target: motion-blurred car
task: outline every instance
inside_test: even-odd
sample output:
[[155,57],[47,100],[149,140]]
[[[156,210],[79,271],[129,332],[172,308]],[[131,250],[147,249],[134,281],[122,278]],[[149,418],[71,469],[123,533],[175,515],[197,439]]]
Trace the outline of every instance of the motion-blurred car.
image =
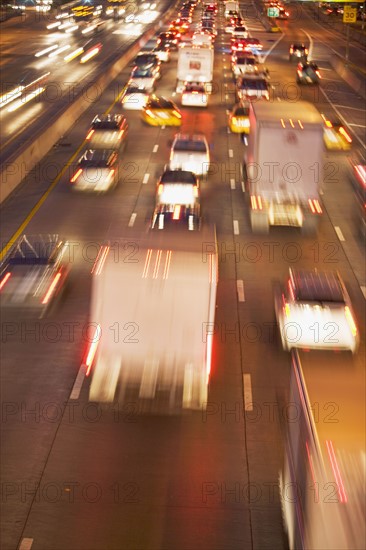
[[155,69],[149,68],[145,68],[136,66],[132,70],[128,84],[128,86],[135,86],[138,88],[143,88],[148,91],[151,92],[155,89],[156,82],[159,77],[159,73]]
[[250,51],[254,54],[258,54],[263,48],[263,46],[259,39],[251,37],[246,38],[246,51]]
[[161,78],[161,64],[158,56],[156,52],[150,51],[152,52],[142,52],[137,55],[133,61],[133,67],[139,67],[142,69],[147,69],[153,71],[157,78]]
[[195,203],[199,197],[199,182],[197,177],[193,172],[180,169],[174,170],[168,169],[163,172],[157,183],[156,194],[156,198],[157,204],[184,204],[186,205]]
[[164,32],[159,34],[157,41],[157,45],[166,44],[173,48],[177,49],[180,41],[180,33],[176,31],[170,31],[168,32]]
[[359,340],[359,334],[348,293],[339,274],[335,272],[321,272],[315,269],[307,271],[298,271],[290,269],[286,287],[281,290],[277,289],[275,295],[275,311],[283,348],[289,352],[292,348],[350,350],[353,354],[357,351]]
[[149,92],[145,88],[141,87],[140,88],[135,85],[131,84],[126,86],[122,94],[121,102],[124,109],[129,110],[141,110],[146,104],[149,98]]
[[232,38],[244,38],[244,39],[248,38],[248,31],[246,27],[242,25],[242,26],[235,26],[232,32]]
[[234,77],[236,78],[242,75],[250,74],[254,74],[258,73],[259,68],[258,67],[258,62],[257,58],[250,53],[240,52],[232,56],[232,69]]
[[322,113],[322,117],[324,121],[324,141],[325,145],[328,150],[349,150],[352,145],[352,138],[346,130],[340,121],[335,119],[330,120]]
[[112,189],[117,185],[119,176],[118,163],[119,158],[117,150],[113,149],[87,149],[80,158],[78,162],[76,171],[70,180],[73,189],[83,191],[106,192]]
[[289,51],[289,61],[291,61],[298,60],[296,61],[302,60],[307,61],[308,54],[308,50],[304,44],[300,44],[294,43],[295,44],[291,44]]
[[214,40],[214,36],[208,33],[196,31],[193,35],[192,38],[192,45],[199,46],[212,46]]
[[181,98],[181,105],[184,106],[207,107],[208,103],[208,95],[203,84],[199,83],[185,83]]
[[0,275],[0,294],[2,307],[19,307],[41,311],[43,315],[52,302],[62,291],[69,272],[69,245],[56,234],[48,234],[46,235],[23,235],[17,240],[2,264]]
[[248,134],[250,130],[249,113],[249,103],[239,103],[241,104],[236,104],[230,112],[228,118],[228,125],[231,132],[236,133],[243,133]]
[[245,75],[247,76],[240,77],[237,81],[237,96],[240,101],[247,101],[255,99],[260,99],[269,100],[270,86],[268,81],[266,77],[254,75]]
[[156,229],[160,230],[165,229],[178,229],[185,228],[189,230],[199,230],[201,222],[200,213],[200,207],[198,203],[193,205],[173,204],[158,204],[155,209],[151,224],[151,229]]
[[246,49],[248,44],[246,39],[242,38],[236,38],[238,39],[232,38],[231,41],[231,49],[232,53],[240,51],[245,52],[243,51],[247,51]]
[[92,149],[99,148],[108,149],[106,148],[118,149],[126,146],[128,134],[128,126],[126,118],[120,114],[109,114],[107,115],[96,115],[92,121],[91,125],[86,138],[89,143],[89,147]]
[[278,8],[279,10],[279,14],[277,18],[277,19],[286,20],[288,19],[290,14],[289,13],[284,7],[279,6]]
[[351,164],[351,182],[354,189],[357,209],[356,208],[355,216],[357,231],[363,239],[366,239],[366,168],[365,161],[360,158],[350,160]]
[[299,62],[297,69],[297,83],[302,84],[319,84],[320,78],[321,80],[321,75],[317,64],[313,62]]
[[163,97],[154,96],[150,96],[150,97],[142,111],[142,119],[148,124],[152,126],[180,126],[182,123],[182,116],[178,108],[173,101],[170,100]]
[[164,43],[166,44],[161,44],[156,46],[152,51],[158,58],[161,62],[169,62],[170,60],[170,48],[169,44]]
[[169,170],[183,170],[192,172],[198,176],[207,175],[210,163],[210,155],[208,143],[205,136],[202,134],[198,134],[190,136],[186,134],[177,134],[174,139],[171,148],[169,164]]

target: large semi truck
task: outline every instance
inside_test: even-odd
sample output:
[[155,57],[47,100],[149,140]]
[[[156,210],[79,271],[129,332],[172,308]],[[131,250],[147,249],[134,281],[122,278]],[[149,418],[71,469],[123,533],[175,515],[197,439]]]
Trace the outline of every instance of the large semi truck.
[[153,231],[144,236],[103,246],[93,268],[92,292],[90,322],[95,329],[85,360],[87,372],[92,374],[89,397],[91,401],[101,402],[136,403],[142,412],[190,409],[201,410],[206,407],[210,369],[218,271],[216,236],[214,228],[205,226],[201,231]]
[[270,226],[288,226],[299,227],[305,233],[315,233],[322,213],[319,192],[322,182],[323,154],[323,120],[316,108],[308,102],[300,101],[295,103],[285,102],[272,102],[261,100],[251,103],[249,112],[250,132],[247,150],[244,157],[244,177],[250,197],[250,219],[253,232],[260,233],[267,233]]

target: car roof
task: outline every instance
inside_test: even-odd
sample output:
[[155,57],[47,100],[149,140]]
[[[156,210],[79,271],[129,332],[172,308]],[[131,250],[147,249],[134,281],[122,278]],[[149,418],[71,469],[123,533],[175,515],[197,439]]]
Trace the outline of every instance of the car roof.
[[172,108],[176,108],[173,102],[173,101],[163,97],[158,97],[154,96],[149,98],[148,103],[149,107],[158,108],[166,108],[170,109]]
[[293,284],[295,296],[296,300],[301,301],[337,302],[343,303],[345,299],[342,286],[339,275],[334,272],[326,272],[295,270],[290,270],[290,278]]
[[116,155],[116,151],[113,149],[87,149],[83,154],[79,161],[84,162],[96,163],[94,162],[102,163],[108,165],[110,161],[112,156]]

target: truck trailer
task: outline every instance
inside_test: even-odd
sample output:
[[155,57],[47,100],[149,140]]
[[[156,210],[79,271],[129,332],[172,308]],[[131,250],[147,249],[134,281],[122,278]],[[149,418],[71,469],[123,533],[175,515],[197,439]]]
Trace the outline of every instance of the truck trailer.
[[201,410],[206,407],[211,364],[212,342],[218,272],[217,250],[215,228],[210,226],[204,226],[201,231],[153,232],[121,241],[105,244],[100,250],[92,271],[92,291],[90,317],[90,326],[95,327],[95,333],[86,352],[84,363],[88,374],[92,376],[88,400],[101,403],[135,403],[140,412],[176,412],[184,409]]
[[291,226],[301,228],[303,233],[315,233],[322,213],[319,191],[322,183],[323,153],[323,121],[317,109],[308,102],[300,101],[295,103],[260,101],[251,103],[249,112],[250,132],[247,151],[244,156],[244,179],[250,198],[250,219],[253,232],[260,233],[268,233],[270,226]]
[[178,52],[177,75],[177,82],[176,89],[177,93],[181,93],[183,91],[185,82],[193,83],[200,83],[205,84],[206,93],[210,93],[212,84],[213,74],[214,51],[212,47],[208,46],[192,46],[183,44],[179,48]]

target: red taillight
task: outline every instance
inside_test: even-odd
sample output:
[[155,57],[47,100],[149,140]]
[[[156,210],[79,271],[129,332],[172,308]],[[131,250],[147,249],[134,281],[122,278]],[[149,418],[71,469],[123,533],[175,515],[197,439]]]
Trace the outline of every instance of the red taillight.
[[317,213],[318,214],[322,214],[322,209],[318,200],[316,199],[308,199],[308,203],[311,210],[313,214]]
[[98,325],[96,329],[90,346],[85,360],[85,364],[87,368],[86,372],[86,376],[89,376],[93,362],[94,359],[97,351],[98,345],[100,340],[101,332],[100,326]]
[[86,138],[86,140],[90,140],[91,137],[95,131],[93,128],[88,134]]
[[47,303],[54,292],[59,281],[61,277],[61,272],[58,272],[55,276],[48,290],[41,303],[44,305],[47,304]]
[[0,283],[0,290],[4,287],[9,278],[10,278],[11,274],[10,272],[7,272],[6,275],[5,275]]
[[80,168],[74,175],[71,179],[70,182],[73,183],[77,180],[77,178],[81,175],[83,170]]
[[352,143],[352,139],[343,127],[340,127],[339,129],[339,133],[344,136],[346,140],[348,143]]

